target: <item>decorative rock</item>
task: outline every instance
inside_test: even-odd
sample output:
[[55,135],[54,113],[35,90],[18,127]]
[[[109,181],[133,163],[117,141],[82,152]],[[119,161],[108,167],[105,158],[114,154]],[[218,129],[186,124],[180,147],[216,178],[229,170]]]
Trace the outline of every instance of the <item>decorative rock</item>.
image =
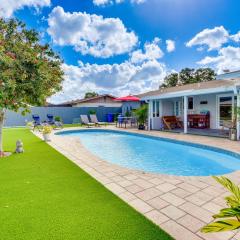
[[24,151],[23,146],[23,142],[21,140],[17,140],[16,144],[16,148],[15,153],[23,153]]

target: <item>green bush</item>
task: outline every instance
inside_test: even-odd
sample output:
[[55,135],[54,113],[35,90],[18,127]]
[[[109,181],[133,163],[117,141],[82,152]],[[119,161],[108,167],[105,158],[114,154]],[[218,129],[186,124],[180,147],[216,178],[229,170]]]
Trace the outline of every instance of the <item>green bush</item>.
[[92,115],[96,115],[96,110],[89,110],[89,114]]
[[222,219],[215,222],[209,224],[205,226],[200,230],[205,233],[212,232],[232,231],[240,228],[240,188],[230,180],[228,178],[224,177],[215,177],[213,178],[226,188],[232,193],[232,195],[225,197],[226,202],[229,207],[227,208],[221,209],[219,213],[214,215],[213,214],[213,218],[218,219],[216,218]]
[[55,116],[54,120],[57,122],[62,122],[62,120],[60,116]]
[[138,109],[134,111],[134,113],[136,116],[139,123],[139,124],[143,125],[145,124],[148,117],[148,106],[149,105],[145,104],[143,105]]

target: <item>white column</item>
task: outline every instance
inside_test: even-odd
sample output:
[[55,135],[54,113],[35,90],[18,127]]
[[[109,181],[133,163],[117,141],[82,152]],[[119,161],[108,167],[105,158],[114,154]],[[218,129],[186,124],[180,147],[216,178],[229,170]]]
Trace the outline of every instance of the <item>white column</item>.
[[148,131],[152,130],[151,129],[151,123],[152,109],[152,102],[153,101],[149,100],[148,105]]
[[187,121],[188,109],[188,97],[186,96],[184,96],[184,133],[186,134],[187,133],[188,125]]
[[164,129],[163,128],[163,124],[162,120],[163,114],[163,106],[161,98],[159,101],[159,111],[160,123],[161,129],[160,130]]
[[151,129],[154,130],[155,130],[154,122],[153,111],[153,103],[155,106],[154,112],[156,112],[156,104],[155,100],[152,100],[151,103]]
[[236,124],[237,130],[237,140],[239,140],[240,136],[240,118],[239,114],[240,104],[240,98],[239,91],[238,89],[237,100],[237,109],[236,110],[237,114],[236,112],[237,116],[237,126]]

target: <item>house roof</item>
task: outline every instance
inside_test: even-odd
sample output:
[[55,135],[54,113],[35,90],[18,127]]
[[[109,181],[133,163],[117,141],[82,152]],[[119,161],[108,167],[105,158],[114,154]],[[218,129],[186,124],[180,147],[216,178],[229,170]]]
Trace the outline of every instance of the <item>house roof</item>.
[[233,91],[235,86],[240,86],[240,78],[237,78],[233,80],[216,80],[198,83],[189,84],[180,86],[166,88],[162,88],[158,90],[152,91],[138,95],[142,100],[153,99],[154,97],[158,97],[162,98],[166,97],[174,97],[191,95],[195,95],[207,93],[220,92]]
[[75,100],[63,103],[64,104],[69,104],[74,105],[80,103],[87,102],[93,100],[95,100],[99,98],[106,97],[112,98],[113,100],[117,97],[115,97],[109,94],[102,94],[104,95],[100,95],[93,97],[88,98],[80,99]]
[[238,71],[227,72],[216,76],[217,81],[218,80],[229,79],[239,78],[240,76],[240,70],[236,70]]

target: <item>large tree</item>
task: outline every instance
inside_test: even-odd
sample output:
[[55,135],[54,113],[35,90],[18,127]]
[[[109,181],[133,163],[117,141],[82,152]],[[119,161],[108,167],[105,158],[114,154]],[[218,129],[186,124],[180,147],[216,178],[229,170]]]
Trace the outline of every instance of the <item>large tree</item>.
[[98,96],[100,95],[96,92],[86,92],[84,97],[85,99]]
[[4,118],[6,110],[20,111],[23,114],[29,111],[29,106],[34,105],[40,105],[44,103],[48,97],[61,90],[61,84],[63,80],[63,72],[61,68],[62,61],[58,54],[54,53],[52,49],[46,44],[41,44],[39,34],[34,30],[28,30],[24,23],[14,19],[6,20],[0,18],[0,156],[4,156],[2,137],[2,133]]
[[164,87],[162,88],[166,87],[177,86],[178,84],[178,73],[172,73],[168,75],[164,78],[164,82],[163,83],[160,87]]
[[204,82],[208,81],[215,80],[216,75],[214,71],[210,68],[200,68],[195,70],[195,69],[188,68],[184,68],[178,73],[172,73],[165,77],[164,80],[163,84],[159,87],[163,88],[166,87],[171,87],[188,84],[193,83]]

